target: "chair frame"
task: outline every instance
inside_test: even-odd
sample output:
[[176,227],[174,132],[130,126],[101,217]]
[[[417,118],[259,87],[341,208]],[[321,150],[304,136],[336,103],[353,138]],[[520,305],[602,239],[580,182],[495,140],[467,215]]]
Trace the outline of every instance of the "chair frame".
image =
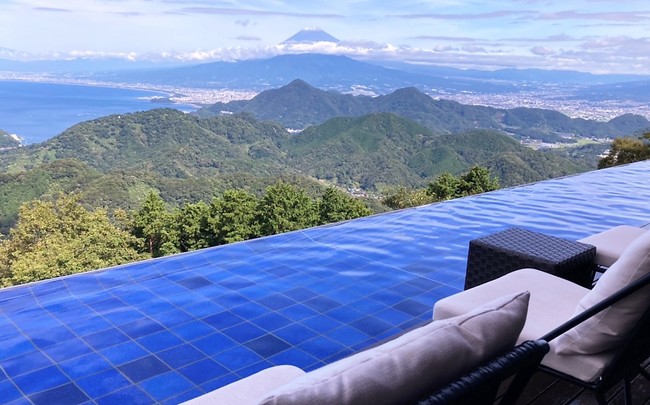
[[[650,357],[650,307],[648,307],[634,328],[616,348],[614,357],[610,364],[606,367],[601,376],[595,382],[586,382],[543,365],[539,365],[539,370],[591,391],[593,391],[599,404],[603,405],[607,403],[605,396],[607,391],[622,380],[624,392],[625,404],[631,404],[631,382],[634,377],[642,375],[650,381],[650,375],[645,372],[641,364]],[[650,284],[650,272],[590,308],[579,314],[539,339],[549,342],[579,324]]]
[[542,340],[529,340],[480,366],[457,380],[438,390],[427,398],[420,400],[417,405],[466,404],[494,404],[501,383],[516,374],[516,376],[501,399],[499,404],[514,404],[536,370],[542,359],[549,350],[549,344]]
[[537,340],[526,341],[498,357],[482,365],[418,402],[418,405],[465,404],[493,404],[496,400],[500,384],[507,379],[514,376],[506,391],[499,401],[500,405],[514,404],[524,390],[533,374],[539,371],[547,373],[594,392],[599,404],[607,404],[605,393],[623,379],[624,385],[625,404],[631,404],[631,380],[639,374],[650,380],[650,375],[646,373],[641,364],[650,357],[650,307],[646,309],[640,320],[617,348],[612,362],[608,365],[599,379],[594,382],[585,382],[566,374],[542,365],[541,361],[549,350],[549,342],[581,323],[650,284],[650,272],[595,305],[572,318]]

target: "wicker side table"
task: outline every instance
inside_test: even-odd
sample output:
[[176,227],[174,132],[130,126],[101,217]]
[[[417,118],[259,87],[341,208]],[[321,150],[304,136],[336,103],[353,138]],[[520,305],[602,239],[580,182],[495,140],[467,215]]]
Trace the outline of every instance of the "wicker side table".
[[468,260],[466,274],[465,289],[481,284],[518,269],[525,268],[533,268],[547,272],[574,282],[588,288],[592,281],[596,248],[590,245],[518,228],[511,228],[503,231],[472,240],[469,244]]

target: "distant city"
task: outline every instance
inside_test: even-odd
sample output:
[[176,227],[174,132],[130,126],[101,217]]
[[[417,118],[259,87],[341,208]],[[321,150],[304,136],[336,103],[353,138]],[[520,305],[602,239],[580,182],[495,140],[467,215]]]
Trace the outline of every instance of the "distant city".
[[[436,99],[447,99],[470,105],[478,105],[509,109],[521,107],[546,109],[558,111],[572,118],[580,118],[606,121],[624,114],[637,114],[650,119],[650,104],[633,100],[590,100],[580,99],[574,96],[577,86],[565,86],[546,84],[536,86],[534,90],[503,93],[490,93],[469,91],[455,92],[432,89],[424,92]],[[259,90],[194,87],[190,87],[139,82],[117,82],[48,74],[13,72],[0,72],[0,80],[13,80],[94,86],[157,91],[169,94],[165,99],[174,104],[193,105],[199,107],[221,102],[225,103],[238,100],[248,100],[259,94]],[[378,96],[379,94],[363,85],[354,85],[346,89],[338,89],[339,92],[356,95]]]

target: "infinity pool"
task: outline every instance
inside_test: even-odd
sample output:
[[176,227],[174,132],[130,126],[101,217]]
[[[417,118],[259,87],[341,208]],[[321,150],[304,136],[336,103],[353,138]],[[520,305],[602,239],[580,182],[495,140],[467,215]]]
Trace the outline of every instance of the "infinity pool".
[[640,225],[650,223],[650,161],[469,197],[265,238],[0,290],[0,402],[13,404],[96,403],[179,403],[275,364],[292,364],[310,371],[430,318],[434,302],[463,288],[468,240],[515,226],[574,240],[619,224]]

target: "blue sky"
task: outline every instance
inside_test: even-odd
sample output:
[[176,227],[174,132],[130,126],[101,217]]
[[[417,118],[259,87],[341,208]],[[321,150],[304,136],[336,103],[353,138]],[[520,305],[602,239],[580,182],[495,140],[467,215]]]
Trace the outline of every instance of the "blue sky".
[[[507,67],[568,69],[601,73],[631,73],[650,74],[650,2],[623,0],[497,0],[483,1],[461,0],[422,1],[352,0],[348,1],[214,0],[1,0],[0,5],[0,58],[22,60],[85,57],[117,57],[138,60],[171,60],[193,62],[262,58],[289,52],[315,52],[344,54],[361,59],[397,60],[467,68],[494,69]],[[337,44],[329,43],[281,45],[283,41],[307,26],[317,26],[342,41]]]

